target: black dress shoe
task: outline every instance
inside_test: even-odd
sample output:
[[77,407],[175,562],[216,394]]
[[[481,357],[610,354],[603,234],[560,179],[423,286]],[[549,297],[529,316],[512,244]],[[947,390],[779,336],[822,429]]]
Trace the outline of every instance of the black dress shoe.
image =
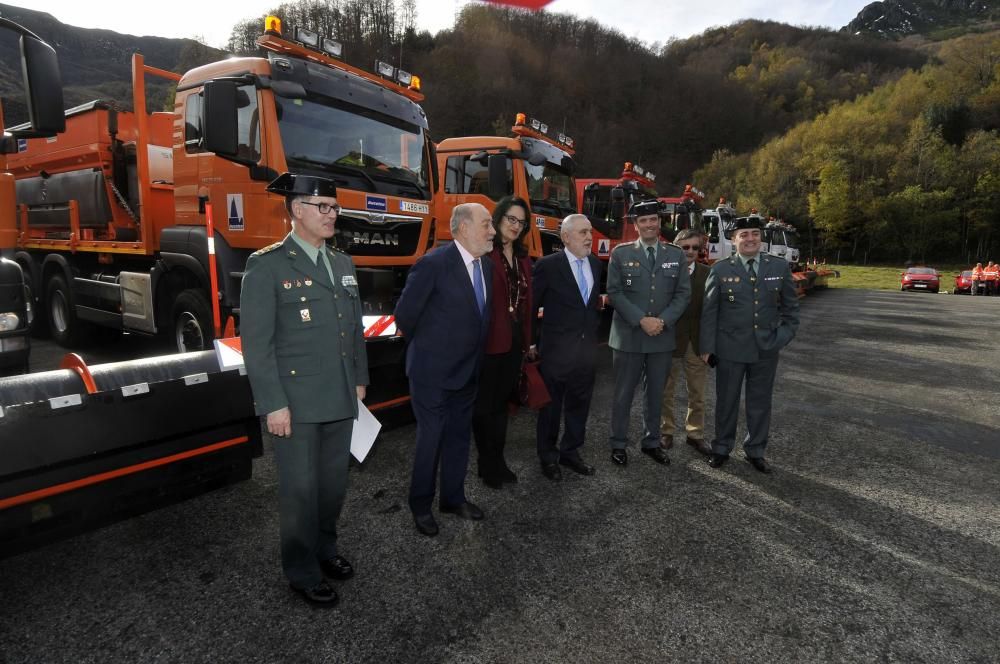
[[449,506],[441,505],[439,510],[443,513],[453,514],[465,519],[476,520],[480,520],[484,518],[484,514],[480,508],[470,502],[466,502],[455,506]]
[[698,452],[706,456],[711,456],[712,452],[711,445],[703,439],[695,439],[688,437],[686,440],[687,444],[694,448]]
[[517,475],[508,467],[504,466],[500,472],[500,477],[503,482],[507,483],[516,484],[518,480]]
[[613,463],[623,466],[627,464],[628,460],[628,455],[626,449],[614,449],[611,453],[611,459]]
[[771,465],[762,457],[746,457],[747,462],[751,464],[758,471],[765,474],[769,474],[773,472]]
[[721,468],[728,460],[730,456],[716,453],[712,453],[708,461],[708,465],[713,468]]
[[560,459],[559,464],[569,468],[580,475],[589,476],[595,474],[595,468],[586,463],[582,459],[576,458],[566,458],[564,459]]
[[549,463],[547,464],[542,464],[542,471],[545,477],[553,481],[562,481],[562,473],[558,464],[554,463]]
[[329,559],[320,561],[319,565],[324,576],[328,579],[341,581],[349,579],[354,575],[354,569],[350,562],[341,556],[337,555]]
[[658,463],[669,466],[670,462],[667,452],[660,447],[650,447],[648,448],[642,448],[642,452]]
[[325,580],[309,588],[299,588],[291,586],[293,590],[299,594],[308,602],[316,606],[327,608],[334,606],[338,603],[339,599],[338,594]]
[[414,514],[413,516],[415,525],[418,531],[425,536],[432,537],[437,535],[439,531],[437,523],[432,514],[428,513],[429,514]]

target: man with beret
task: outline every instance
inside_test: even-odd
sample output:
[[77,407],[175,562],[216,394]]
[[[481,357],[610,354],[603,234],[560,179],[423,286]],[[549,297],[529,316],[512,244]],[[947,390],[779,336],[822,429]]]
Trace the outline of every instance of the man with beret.
[[346,494],[350,443],[359,400],[365,398],[368,370],[356,273],[350,257],[325,244],[334,234],[339,209],[334,183],[324,178],[286,173],[269,184],[267,191],[283,195],[293,229],[282,241],[259,250],[249,258],[242,284],[240,329],[244,359],[258,415],[265,416],[267,430],[273,437],[279,484],[279,515],[282,566],[292,588],[308,602],[321,606],[333,606],[339,598],[328,580],[346,580],[354,574],[353,566],[337,552],[337,522]]
[[799,325],[797,296],[789,265],[785,260],[761,252],[762,218],[751,216],[737,219],[732,233],[737,254],[713,264],[708,275],[702,312],[699,349],[705,362],[716,363],[716,404],[715,433],[709,465],[719,469],[728,459],[735,442],[740,394],[744,384],[747,431],[743,444],[746,460],[761,473],[773,472],[764,455],[768,440],[773,388],[780,350],[792,340]]
[[618,245],[612,252],[608,267],[607,292],[614,311],[608,345],[613,349],[614,389],[609,442],[612,462],[623,466],[627,464],[628,433],[632,401],[638,384],[643,378],[643,437],[641,443],[642,452],[660,464],[669,464],[669,458],[660,445],[660,424],[663,392],[675,346],[674,326],[686,308],[690,298],[690,282],[685,255],[677,246],[660,241],[659,201],[650,200],[634,203],[627,214],[635,225],[638,237],[635,242]]

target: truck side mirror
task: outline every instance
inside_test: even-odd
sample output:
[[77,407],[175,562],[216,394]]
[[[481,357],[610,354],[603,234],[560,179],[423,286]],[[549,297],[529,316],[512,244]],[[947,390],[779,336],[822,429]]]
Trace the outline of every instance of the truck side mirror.
[[22,67],[24,78],[25,96],[31,129],[25,132],[17,132],[20,137],[47,137],[63,132],[65,128],[65,120],[61,78],[56,51],[43,41],[22,34],[20,40]]
[[238,105],[237,84],[232,81],[208,81],[204,87],[204,98],[202,124],[202,139],[205,149],[219,156],[235,160],[238,149],[238,134],[237,111]]
[[497,200],[508,194],[508,179],[507,156],[500,154],[491,154],[488,158],[488,194],[491,199]]

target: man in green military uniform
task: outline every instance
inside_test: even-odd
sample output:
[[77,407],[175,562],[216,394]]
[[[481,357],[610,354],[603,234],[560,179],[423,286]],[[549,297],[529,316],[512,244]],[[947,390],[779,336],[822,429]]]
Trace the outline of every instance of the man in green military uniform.
[[659,201],[652,200],[633,203],[628,214],[637,228],[638,241],[617,246],[611,254],[608,271],[607,292],[614,311],[609,341],[612,350],[615,379],[611,419],[610,442],[612,463],[627,465],[628,433],[632,402],[637,385],[642,377],[644,394],[643,409],[644,430],[641,444],[642,452],[661,464],[669,464],[669,458],[660,445],[660,424],[663,392],[675,346],[674,326],[686,308],[690,298],[690,281],[684,253],[677,246],[660,241]]
[[785,260],[761,252],[762,219],[753,216],[737,219],[733,232],[736,255],[714,263],[707,278],[700,333],[700,349],[704,362],[716,363],[716,434],[708,464],[717,469],[727,461],[735,442],[740,394],[745,380],[745,399],[747,431],[743,446],[747,461],[762,473],[771,473],[771,467],[764,457],[768,440],[773,388],[780,350],[793,339],[799,323],[797,294],[789,266]]
[[353,566],[337,552],[337,522],[346,492],[350,443],[359,400],[365,397],[368,373],[356,272],[350,257],[329,247],[325,241],[333,237],[339,207],[334,184],[328,179],[286,173],[272,182],[266,190],[284,195],[293,230],[282,241],[254,253],[248,260],[242,285],[240,329],[245,366],[252,387],[257,415],[265,416],[267,429],[273,437],[279,480],[279,511],[282,567],[293,589],[314,605],[333,606],[339,597],[327,580],[344,580],[353,575]]

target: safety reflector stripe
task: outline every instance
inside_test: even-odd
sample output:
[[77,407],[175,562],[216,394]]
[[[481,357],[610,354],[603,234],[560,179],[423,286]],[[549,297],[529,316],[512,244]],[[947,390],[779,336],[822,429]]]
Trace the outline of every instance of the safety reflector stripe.
[[52,496],[131,474],[172,463],[196,456],[209,453],[229,447],[248,442],[249,438],[246,435],[153,460],[109,471],[0,500],[0,510]]
[[395,316],[390,315],[385,315],[381,316],[363,316],[364,334],[364,338],[369,338],[383,336],[392,336],[396,334]]

